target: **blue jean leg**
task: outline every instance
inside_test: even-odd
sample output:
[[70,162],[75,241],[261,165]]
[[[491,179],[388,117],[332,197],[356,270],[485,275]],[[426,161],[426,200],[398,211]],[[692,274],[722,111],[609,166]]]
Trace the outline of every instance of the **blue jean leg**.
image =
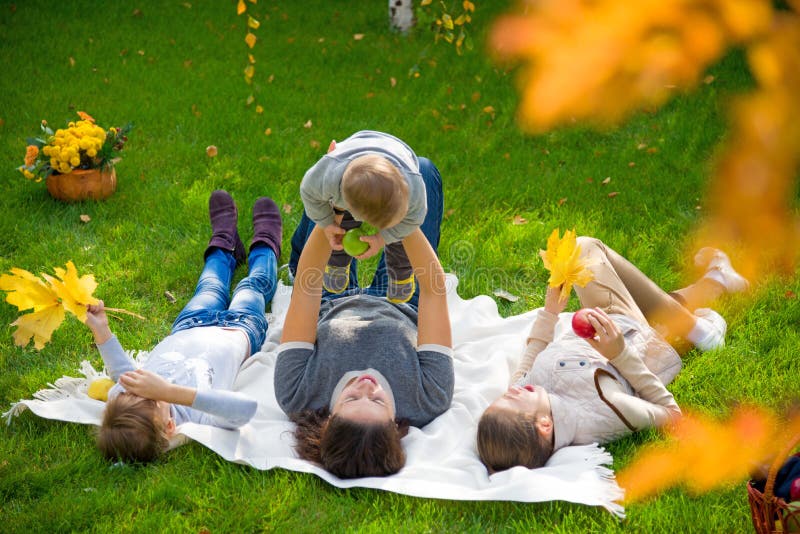
[[233,296],[226,314],[221,314],[224,321],[235,321],[247,334],[250,340],[251,352],[259,351],[264,342],[268,327],[265,315],[266,303],[271,301],[277,288],[277,259],[272,249],[266,246],[255,246],[248,255],[249,274],[239,282],[233,292]]
[[231,253],[216,248],[206,258],[204,267],[199,277],[194,294],[173,323],[173,327],[192,313],[202,310],[220,311],[228,308],[230,287],[231,282],[236,265],[236,261]]
[[[420,228],[433,248],[434,252],[438,252],[440,240],[444,201],[442,179],[438,169],[429,158],[419,157],[420,171],[426,188],[427,206],[427,213]],[[369,287],[365,288],[364,293],[377,296],[385,296],[388,285],[388,276],[386,268],[384,255],[382,254],[373,279]],[[414,296],[408,303],[416,307],[419,299],[419,289],[417,285]]]

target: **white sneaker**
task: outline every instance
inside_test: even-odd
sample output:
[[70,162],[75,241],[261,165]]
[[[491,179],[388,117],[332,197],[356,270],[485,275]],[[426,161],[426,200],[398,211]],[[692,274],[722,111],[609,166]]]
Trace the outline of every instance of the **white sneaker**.
[[700,351],[704,352],[718,348],[723,347],[725,342],[725,336],[727,329],[727,324],[724,318],[712,309],[708,308],[700,308],[694,311],[696,319],[700,326],[706,333],[702,339],[698,340],[693,343]]
[[697,267],[706,270],[704,277],[710,278],[718,282],[723,285],[727,293],[734,293],[748,290],[750,285],[747,279],[740,275],[732,266],[729,257],[722,251],[718,249],[710,247],[704,247],[698,251],[694,258],[694,262]]

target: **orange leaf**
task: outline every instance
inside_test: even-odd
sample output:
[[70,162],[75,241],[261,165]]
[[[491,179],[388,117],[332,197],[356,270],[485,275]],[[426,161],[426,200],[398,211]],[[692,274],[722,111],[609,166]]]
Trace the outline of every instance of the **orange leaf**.
[[255,45],[257,40],[257,37],[252,33],[248,32],[245,38],[245,41],[248,46],[248,47],[252,49]]
[[246,9],[247,9],[244,0],[239,0],[237,6],[237,15],[241,15],[241,14],[245,13]]

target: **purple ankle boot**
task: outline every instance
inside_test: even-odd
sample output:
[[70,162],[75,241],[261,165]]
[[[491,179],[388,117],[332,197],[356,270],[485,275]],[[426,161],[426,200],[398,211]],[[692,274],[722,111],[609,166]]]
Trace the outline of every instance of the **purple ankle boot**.
[[260,197],[255,203],[253,209],[253,221],[254,233],[250,248],[252,251],[253,246],[262,242],[274,251],[276,258],[280,259],[281,252],[282,230],[282,223],[279,209],[273,200],[267,197]]
[[204,255],[204,259],[210,253],[211,249],[215,247],[232,253],[236,261],[237,266],[246,262],[246,252],[237,230],[238,211],[235,203],[230,194],[222,190],[215,190],[209,197],[209,213],[212,230],[212,236]]

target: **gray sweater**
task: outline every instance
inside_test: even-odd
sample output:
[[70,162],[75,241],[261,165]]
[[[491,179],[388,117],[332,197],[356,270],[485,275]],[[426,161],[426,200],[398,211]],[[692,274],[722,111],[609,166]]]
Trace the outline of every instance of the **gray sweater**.
[[334,206],[344,209],[349,209],[342,195],[341,188],[341,180],[346,168],[353,159],[362,156],[372,154],[384,157],[400,170],[409,187],[409,200],[408,211],[400,223],[392,227],[381,230],[380,233],[387,244],[398,242],[409,235],[423,223],[427,210],[427,200],[425,186],[420,173],[418,158],[409,146],[399,139],[389,134],[375,131],[364,130],[357,132],[348,138],[336,144],[336,149],[326,155],[307,171],[301,183],[300,192],[306,213],[316,224],[324,227],[334,223]]
[[279,346],[274,378],[276,397],[281,408],[288,414],[310,409],[315,410],[329,405],[334,390],[341,377],[349,371],[372,368],[380,372],[388,381],[395,399],[396,415],[397,419],[408,419],[411,425],[419,427],[427,424],[450,407],[453,394],[454,380],[452,349],[438,345],[417,346],[417,312],[407,305],[390,303],[384,298],[361,294],[323,302],[319,317],[316,343],[290,342]]

